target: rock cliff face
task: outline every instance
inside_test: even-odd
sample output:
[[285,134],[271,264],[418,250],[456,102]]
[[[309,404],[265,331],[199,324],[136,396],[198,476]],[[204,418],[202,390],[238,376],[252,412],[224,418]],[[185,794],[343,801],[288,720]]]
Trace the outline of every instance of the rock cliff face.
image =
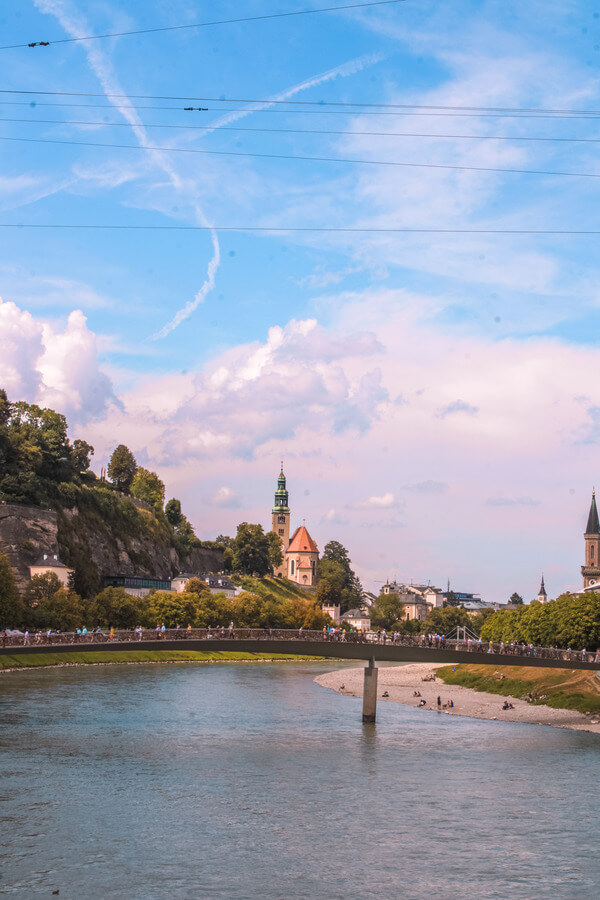
[[223,556],[222,551],[194,548],[188,558],[181,558],[151,512],[143,509],[132,510],[125,524],[114,517],[112,523],[97,509],[59,508],[55,511],[4,503],[0,507],[0,551],[8,556],[20,589],[24,588],[29,578],[28,566],[45,553],[52,554],[57,553],[64,563],[76,570],[76,587],[80,593],[89,596],[101,588],[104,577],[110,575],[135,575],[164,579],[180,572],[203,573],[222,570]]
[[0,503],[0,552],[5,553],[8,557],[16,579],[19,590],[23,588],[29,580],[29,571],[28,566],[36,561],[45,553],[52,554],[59,553],[57,534],[57,513],[53,511],[13,504]]

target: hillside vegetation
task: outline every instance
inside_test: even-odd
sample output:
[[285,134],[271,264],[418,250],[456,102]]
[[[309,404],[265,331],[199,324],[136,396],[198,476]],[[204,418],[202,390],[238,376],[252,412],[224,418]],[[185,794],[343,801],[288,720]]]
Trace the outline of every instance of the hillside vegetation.
[[488,665],[469,665],[465,664],[454,667],[445,667],[438,669],[436,674],[447,684],[459,685],[481,691],[519,699],[527,695],[531,696],[531,702],[556,708],[573,709],[582,712],[600,712],[600,680],[597,673],[591,671],[510,666],[494,670]]

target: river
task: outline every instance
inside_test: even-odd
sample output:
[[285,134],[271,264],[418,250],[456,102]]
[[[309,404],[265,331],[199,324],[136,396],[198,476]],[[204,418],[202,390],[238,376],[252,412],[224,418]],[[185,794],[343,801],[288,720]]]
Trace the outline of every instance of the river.
[[58,889],[62,900],[104,900],[108,898],[268,898],[326,898],[401,898],[405,900],[517,900],[575,900],[600,896],[600,741],[593,735],[542,727],[449,717],[389,703],[379,705],[377,726],[362,727],[360,702],[314,685],[316,675],[341,665],[316,663],[122,666],[52,669],[0,675],[0,748],[3,756],[0,789],[0,893],[22,897],[49,896]]

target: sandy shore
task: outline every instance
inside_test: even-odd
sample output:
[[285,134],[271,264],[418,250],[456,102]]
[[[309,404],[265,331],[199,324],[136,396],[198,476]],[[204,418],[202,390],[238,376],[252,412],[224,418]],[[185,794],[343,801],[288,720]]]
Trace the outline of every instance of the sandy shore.
[[[515,708],[511,710],[502,710],[503,696],[476,691],[462,686],[446,685],[440,680],[433,682],[422,682],[423,677],[436,671],[440,666],[425,664],[411,664],[402,666],[379,668],[378,683],[378,699],[418,707],[419,699],[414,697],[414,691],[419,691],[426,704],[422,711],[437,711],[437,699],[440,695],[443,704],[450,700],[454,701],[454,708],[441,707],[442,714],[464,716],[483,719],[543,725],[585,731],[600,734],[600,714],[588,716],[580,712],[532,705],[517,698],[508,698]],[[362,697],[364,668],[343,670],[319,675],[315,680],[319,685],[350,696]],[[389,693],[389,698],[381,698],[385,690]]]

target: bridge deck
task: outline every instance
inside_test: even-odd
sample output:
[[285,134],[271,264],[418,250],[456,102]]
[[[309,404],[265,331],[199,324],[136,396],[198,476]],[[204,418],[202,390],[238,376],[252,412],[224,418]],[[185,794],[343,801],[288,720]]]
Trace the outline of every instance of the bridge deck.
[[443,649],[398,644],[358,643],[305,639],[248,639],[210,638],[198,640],[186,637],[183,631],[181,639],[147,640],[121,640],[93,643],[86,642],[39,644],[0,647],[0,655],[87,652],[115,652],[149,650],[154,651],[221,651],[325,657],[329,659],[364,660],[372,659],[382,662],[409,662],[453,665],[461,663],[497,666],[523,666],[573,669],[600,670],[600,662],[533,657],[506,653],[492,653],[451,649],[448,645]]

